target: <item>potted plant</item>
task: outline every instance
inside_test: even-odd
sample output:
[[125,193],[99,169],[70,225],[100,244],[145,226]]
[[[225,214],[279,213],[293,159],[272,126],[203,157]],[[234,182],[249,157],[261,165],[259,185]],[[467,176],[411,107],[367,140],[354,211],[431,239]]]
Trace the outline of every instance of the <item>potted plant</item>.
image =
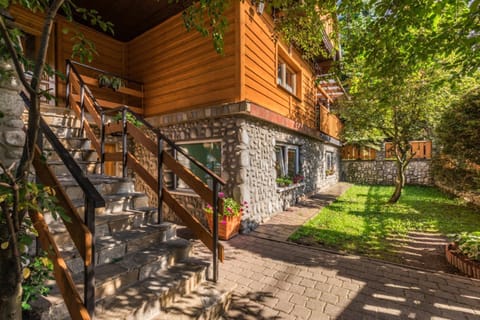
[[[239,231],[243,209],[248,207],[246,201],[241,204],[236,201],[231,197],[225,198],[224,193],[220,192],[219,197],[223,199],[223,214],[219,212],[218,218],[219,222],[218,225],[218,229],[219,239],[223,240],[227,240],[236,235]],[[210,231],[213,232],[213,207],[208,203],[204,210],[206,216]]]
[[286,187],[292,184],[293,182],[293,180],[288,176],[281,176],[283,177],[278,177],[276,180],[277,185],[280,187]]
[[457,234],[450,235],[453,239],[453,243],[447,244],[445,252],[447,261],[452,265],[467,275],[474,278],[480,279],[480,231],[468,233],[464,232]]
[[110,88],[114,91],[116,91],[121,87],[123,86],[123,82],[120,78],[113,76],[109,77],[108,75],[104,74],[100,74],[98,77],[98,84],[99,88]]
[[293,180],[292,178],[294,184],[300,183],[304,181],[304,176],[300,175],[301,174],[296,174],[293,178]]

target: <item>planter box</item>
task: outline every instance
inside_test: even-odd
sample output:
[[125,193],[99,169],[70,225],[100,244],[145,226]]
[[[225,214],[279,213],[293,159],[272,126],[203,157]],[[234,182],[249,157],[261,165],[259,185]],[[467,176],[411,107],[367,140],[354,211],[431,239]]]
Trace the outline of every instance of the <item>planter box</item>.
[[457,246],[454,244],[447,244],[445,248],[445,255],[448,262],[449,263],[458,269],[463,273],[470,277],[477,278],[475,279],[480,279],[480,263],[469,259],[459,252]]
[[[241,215],[237,216],[227,216],[219,217],[218,225],[218,229],[219,239],[224,240],[228,240],[232,237],[238,234],[240,226],[241,220]],[[206,214],[208,225],[211,232],[213,233],[213,214]]]

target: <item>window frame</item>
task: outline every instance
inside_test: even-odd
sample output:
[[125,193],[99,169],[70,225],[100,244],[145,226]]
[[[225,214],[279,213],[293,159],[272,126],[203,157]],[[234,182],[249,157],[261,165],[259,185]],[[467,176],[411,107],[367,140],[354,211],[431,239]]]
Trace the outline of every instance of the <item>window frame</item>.
[[[336,165],[337,161],[335,159],[335,153],[332,151],[325,151],[325,172],[328,177],[328,175],[332,175],[335,173],[336,169]],[[328,172],[333,172],[329,174],[328,173]]]
[[[297,78],[298,72],[293,68],[279,55],[277,66],[277,84],[290,93],[297,96]],[[287,79],[288,81],[287,71],[290,75],[292,84],[288,86]]]
[[[177,142],[177,146],[184,148],[185,145],[198,145],[208,143],[215,144],[219,143],[220,154],[219,164],[220,162],[219,172],[215,172],[215,168],[209,168],[213,172],[214,172],[219,176],[221,176],[222,170],[222,163],[223,157],[222,153],[223,147],[223,141],[220,139],[206,139],[202,140],[198,140],[186,141]],[[179,187],[179,182],[181,179],[176,176],[172,171],[171,173],[172,181],[171,190],[178,192],[190,192],[194,191],[184,182],[185,187]],[[183,165],[190,170],[192,170],[191,168],[192,162],[189,160],[187,160],[189,165],[187,167],[182,160],[178,157],[182,157],[186,159],[182,153],[178,152],[177,151],[176,156],[177,161]],[[203,163],[201,160],[196,158],[191,155],[191,156],[204,165],[208,168],[207,164]],[[206,181],[201,180],[211,188],[212,186]]]
[[[278,156],[279,152],[276,151],[280,148],[282,156],[282,163],[280,166],[281,175],[277,172],[277,178],[287,176],[292,178],[300,173],[300,146],[298,145],[282,143],[275,143],[275,162],[276,168],[279,161]],[[288,170],[289,166],[288,151],[292,149],[295,153],[294,174],[290,176]]]

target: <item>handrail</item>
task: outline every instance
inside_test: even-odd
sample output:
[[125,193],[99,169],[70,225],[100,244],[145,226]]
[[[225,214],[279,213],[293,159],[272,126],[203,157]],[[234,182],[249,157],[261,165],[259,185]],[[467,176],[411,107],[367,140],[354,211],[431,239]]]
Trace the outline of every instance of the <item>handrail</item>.
[[[62,161],[77,182],[84,193],[85,197],[84,222],[91,234],[91,243],[89,243],[91,254],[91,261],[84,260],[84,304],[91,317],[93,317],[95,306],[95,218],[95,208],[105,207],[105,201],[98,191],[87,177],[74,159],[59,140],[41,116],[40,119],[40,129],[60,157]],[[20,94],[27,108],[31,108],[31,103],[26,94],[22,90]]]
[[[68,59],[66,60],[67,66],[67,67],[71,67],[78,80],[80,83],[81,88],[83,88],[93,101],[93,105],[98,114],[102,113],[102,109],[91,91],[87,85],[86,85],[77,69],[75,68],[74,63],[74,62]],[[68,89],[68,84],[69,78],[68,80],[69,75],[67,71],[67,87]],[[67,94],[67,99],[69,99],[68,95]]]
[[141,85],[143,85],[143,83],[139,81],[131,79],[115,73],[105,71],[98,68],[93,67],[86,64],[81,63],[76,61],[74,61],[67,59],[67,60],[70,64],[74,64],[85,68],[88,69],[104,74],[117,77],[118,78],[120,78],[129,82],[135,83]]
[[196,159],[192,157],[180,146],[176,144],[166,136],[157,128],[154,127],[142,117],[133,111],[129,110],[129,107],[125,105],[115,108],[111,108],[107,110],[103,110],[103,114],[115,113],[121,111],[126,110],[150,130],[154,132],[158,137],[162,139],[171,147],[178,151],[189,160],[192,162],[219,183],[225,186],[226,182],[215,173],[209,169],[203,164]]

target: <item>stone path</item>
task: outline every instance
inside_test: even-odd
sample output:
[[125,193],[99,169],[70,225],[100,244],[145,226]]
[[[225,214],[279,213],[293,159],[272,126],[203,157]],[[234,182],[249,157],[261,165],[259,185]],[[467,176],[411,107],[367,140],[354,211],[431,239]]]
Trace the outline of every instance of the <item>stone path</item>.
[[[319,210],[318,206],[324,205],[346,189],[348,185],[340,184],[324,192],[330,196],[315,196],[293,211],[281,213],[248,235],[240,235],[224,243],[226,251],[226,262],[220,265],[220,281],[236,284],[230,311],[224,319],[371,319],[480,319],[480,281],[457,276],[419,270],[352,255],[342,255],[291,243],[284,241],[290,233]],[[196,245],[197,250],[206,254],[202,246]]]

